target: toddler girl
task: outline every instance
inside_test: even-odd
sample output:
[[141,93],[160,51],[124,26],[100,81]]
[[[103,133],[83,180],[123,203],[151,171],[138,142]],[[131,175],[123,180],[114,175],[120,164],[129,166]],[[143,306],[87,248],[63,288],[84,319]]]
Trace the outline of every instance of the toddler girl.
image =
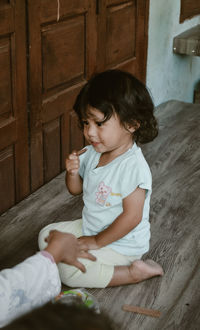
[[62,282],[68,286],[77,287],[92,287],[103,288],[109,286],[121,285],[139,282],[154,276],[163,275],[162,267],[152,260],[140,261],[143,254],[149,250],[150,231],[149,216],[149,211],[152,181],[149,166],[136,142],[145,143],[153,140],[158,135],[157,123],[153,113],[153,103],[145,86],[129,73],[117,70],[109,70],[92,77],[82,89],[75,102],[74,109],[79,119],[80,126],[89,145],[79,152],[75,151],[70,154],[66,161],[66,185],[71,194],[75,195],[83,193],[84,206],[82,214],[82,219],[52,224],[44,228],[39,234],[39,245],[41,249],[45,248],[45,238],[51,229],[55,229],[65,232],[70,232],[78,237],[80,248],[84,251],[89,251],[96,257],[96,261],[81,259],[86,269],[86,274],[76,268],[62,263],[58,265]]

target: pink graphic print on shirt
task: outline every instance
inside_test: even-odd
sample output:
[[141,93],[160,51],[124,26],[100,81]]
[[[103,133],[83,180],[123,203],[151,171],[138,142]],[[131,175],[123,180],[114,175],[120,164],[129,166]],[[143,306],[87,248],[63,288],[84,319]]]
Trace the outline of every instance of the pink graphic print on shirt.
[[98,192],[96,192],[96,202],[101,205],[104,205],[106,201],[106,200],[111,192],[112,190],[112,188],[108,186],[105,185],[104,182],[100,182],[99,186],[98,187]]

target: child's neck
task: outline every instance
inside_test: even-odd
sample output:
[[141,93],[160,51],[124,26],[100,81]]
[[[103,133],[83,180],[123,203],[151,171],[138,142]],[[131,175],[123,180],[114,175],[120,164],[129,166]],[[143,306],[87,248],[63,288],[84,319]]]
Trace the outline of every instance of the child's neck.
[[131,143],[124,148],[122,148],[106,152],[102,153],[100,157],[99,162],[97,166],[98,167],[104,166],[108,164],[114,160],[114,159],[123,154],[127,151],[133,146],[134,142],[135,141],[131,141]]

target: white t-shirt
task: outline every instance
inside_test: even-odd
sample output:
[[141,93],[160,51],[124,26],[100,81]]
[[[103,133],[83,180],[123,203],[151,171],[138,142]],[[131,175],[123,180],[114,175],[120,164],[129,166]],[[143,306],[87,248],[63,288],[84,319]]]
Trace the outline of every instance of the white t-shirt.
[[80,168],[79,173],[83,180],[83,195],[84,205],[82,217],[83,217],[83,234],[88,236],[97,234],[106,228],[123,212],[122,201],[126,197],[138,187],[145,189],[146,193],[142,219],[140,223],[130,232],[122,238],[108,245],[111,248],[122,254],[131,256],[143,254],[149,250],[150,231],[149,216],[150,197],[151,193],[152,179],[150,170],[140,148],[134,143],[132,147],[128,151],[114,159],[113,161],[106,165],[101,167],[97,167],[101,154],[96,152],[92,146],[87,146],[87,151],[80,156]]
[[61,283],[58,271],[57,265],[48,258],[44,256],[40,252],[35,255],[30,257],[11,269],[7,269],[0,271],[0,328],[4,326],[16,318],[28,312],[34,308],[38,307],[46,303],[60,293],[61,287]]

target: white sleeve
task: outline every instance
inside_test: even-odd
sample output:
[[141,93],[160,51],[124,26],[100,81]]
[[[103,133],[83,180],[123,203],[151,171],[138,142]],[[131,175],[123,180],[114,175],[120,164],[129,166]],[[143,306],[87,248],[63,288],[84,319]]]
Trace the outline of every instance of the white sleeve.
[[127,160],[127,161],[122,164],[121,169],[121,174],[122,172],[121,178],[121,182],[120,180],[122,198],[126,197],[131,193],[138,187],[142,188],[146,190],[150,190],[151,192],[152,180],[151,173],[149,168],[147,164],[146,163],[142,164],[143,163],[139,164],[136,162],[131,162]]
[[61,292],[61,283],[58,272],[57,265],[48,258],[44,256],[39,252],[35,256],[30,257],[11,269],[5,269],[0,272],[0,327],[2,327],[13,320],[15,318],[29,311],[34,308],[42,305],[49,301]]

